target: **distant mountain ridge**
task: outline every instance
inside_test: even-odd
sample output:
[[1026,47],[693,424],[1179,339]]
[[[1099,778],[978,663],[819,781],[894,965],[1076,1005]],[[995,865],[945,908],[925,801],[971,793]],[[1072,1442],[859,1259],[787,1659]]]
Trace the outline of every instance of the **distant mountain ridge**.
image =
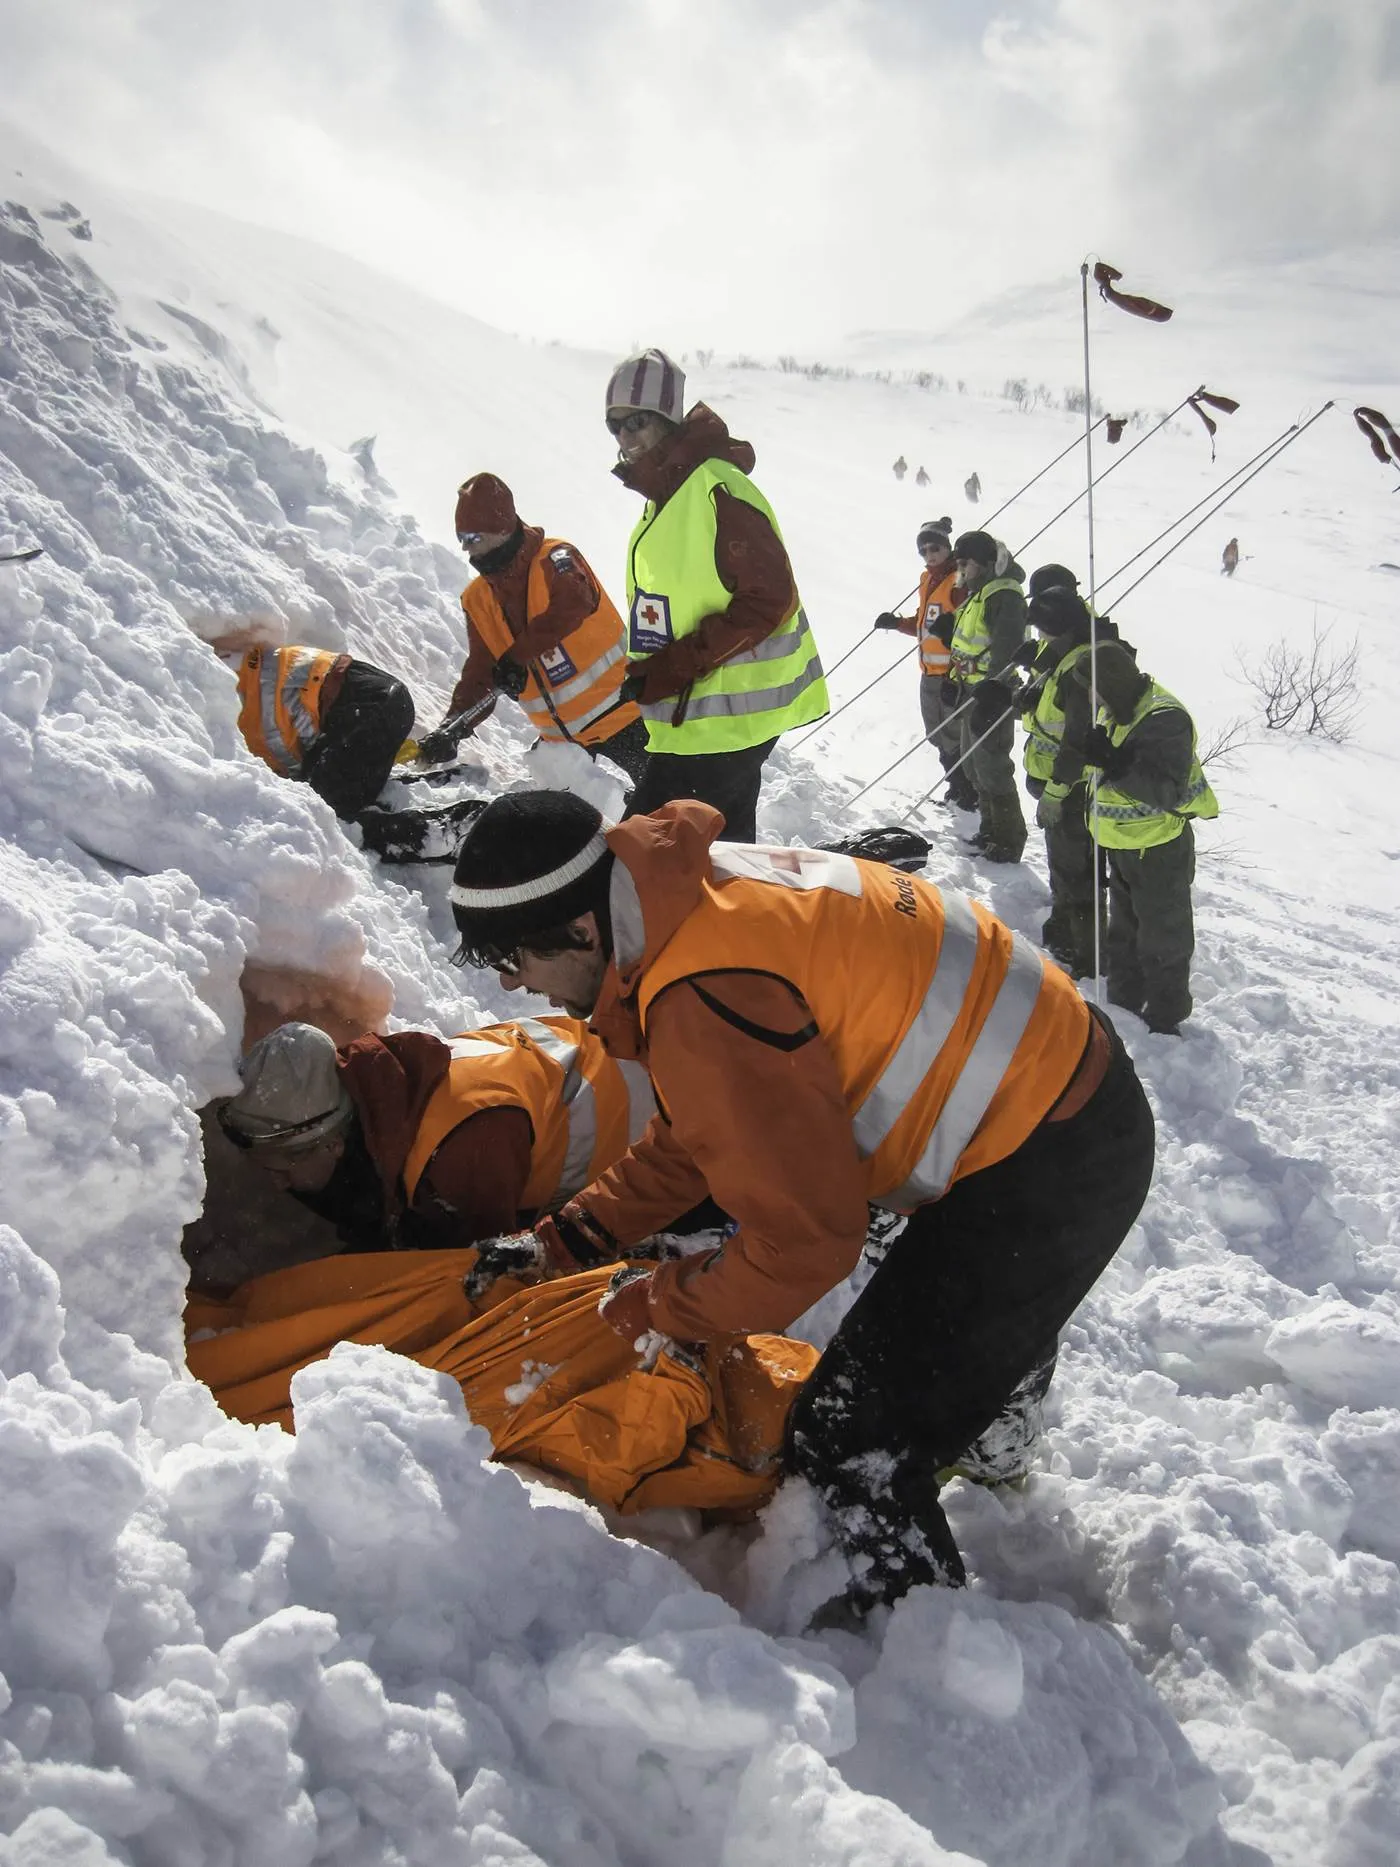
[[[1283,378],[1296,378],[1301,396],[1395,397],[1400,382],[1400,242],[1389,242],[1313,258],[1193,275],[1128,263],[1131,255],[1118,255],[1126,289],[1143,290],[1174,307],[1170,324],[1147,326],[1103,304],[1091,290],[1091,361],[1097,395],[1146,399],[1168,395],[1192,375],[1235,392]],[[908,327],[852,332],[840,348],[839,361],[855,368],[932,371],[981,389],[998,388],[1008,376],[1042,377],[1055,389],[1083,380],[1080,282],[1077,266],[1063,278],[1027,283],[997,294],[971,311],[924,331]]]

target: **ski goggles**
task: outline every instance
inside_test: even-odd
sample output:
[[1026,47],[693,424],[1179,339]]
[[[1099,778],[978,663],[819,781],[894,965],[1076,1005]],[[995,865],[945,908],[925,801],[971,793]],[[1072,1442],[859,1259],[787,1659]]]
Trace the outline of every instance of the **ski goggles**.
[[469,551],[474,551],[477,547],[488,534],[480,531],[472,531],[459,529],[456,534],[460,544]]

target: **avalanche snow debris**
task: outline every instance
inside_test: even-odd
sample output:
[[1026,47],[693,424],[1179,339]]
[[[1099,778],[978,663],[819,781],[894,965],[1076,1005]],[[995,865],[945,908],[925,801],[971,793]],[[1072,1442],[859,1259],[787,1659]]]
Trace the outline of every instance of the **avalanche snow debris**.
[[[1233,832],[1268,850],[1272,802],[1289,799],[1281,838],[1317,855],[1316,897],[1203,858],[1198,1014],[1178,1044],[1123,1021],[1162,1128],[1158,1181],[1142,1223],[1067,1335],[1043,1468],[1022,1494],[953,1486],[948,1502],[978,1585],[961,1596],[916,1592],[865,1639],[796,1637],[840,1568],[809,1493],[786,1487],[756,1535],[717,1531],[663,1549],[609,1534],[589,1506],[489,1465],[454,1384],[380,1350],[349,1345],[296,1378],[298,1437],[230,1423],[181,1369],[179,1231],[203,1197],[196,1108],[233,1086],[249,974],[274,1004],[319,980],[328,1000],[450,1031],[511,1009],[492,981],[449,973],[450,922],[439,878],[409,888],[365,861],[318,799],[277,780],[240,746],[231,678],[198,639],[231,617],[280,618],[297,639],[362,655],[403,676],[435,719],[461,658],[455,559],[398,509],[368,459],[319,452],[268,414],[308,332],[322,366],[296,392],[320,437],[365,433],[363,332],[321,305],[385,304],[383,281],[222,223],[175,238],[3,135],[24,199],[0,206],[0,543],[44,542],[45,556],[0,576],[0,1853],[4,1867],[561,1862],[579,1867],[1074,1863],[1389,1867],[1400,1822],[1400,1405],[1394,914],[1336,822],[1364,832],[1368,797],[1389,794],[1376,742],[1355,772],[1330,749],[1288,755],[1337,806],[1317,811],[1273,747],[1258,748],[1231,799]],[[825,647],[856,631],[867,571],[844,562],[830,489],[888,512],[890,551],[909,528],[872,461],[910,405],[896,385],[784,381],[781,429],[769,386],[744,374]],[[384,381],[383,453],[460,478],[459,431],[507,446],[470,400],[443,420],[443,378],[502,377],[509,342],[462,320],[451,373],[430,367],[444,312],[402,294],[381,316],[404,374]],[[764,794],[764,832],[818,842],[841,832],[842,761],[886,762],[888,715],[807,758],[778,749]],[[1151,665],[1194,699],[1216,664],[1182,567],[1133,620]],[[558,390],[560,487],[598,448],[588,357],[520,351]],[[991,422],[973,398],[926,399],[955,447],[1002,474],[1049,415]],[[940,837],[930,867],[1034,935],[1046,895],[1035,870],[987,880]],[[1368,587],[1295,471],[1288,527],[1367,627]],[[534,781],[573,783],[616,810],[617,776],[565,747],[533,759]],[[519,782],[525,733],[498,719],[474,743],[488,779]],[[1280,597],[1236,578],[1225,599],[1242,632],[1273,626]],[[823,1341],[865,1272],[804,1319]],[[1251,521],[1253,576],[1268,562],[1268,506]],[[601,465],[594,525],[620,529]],[[1384,514],[1366,488],[1347,522],[1378,526]]]

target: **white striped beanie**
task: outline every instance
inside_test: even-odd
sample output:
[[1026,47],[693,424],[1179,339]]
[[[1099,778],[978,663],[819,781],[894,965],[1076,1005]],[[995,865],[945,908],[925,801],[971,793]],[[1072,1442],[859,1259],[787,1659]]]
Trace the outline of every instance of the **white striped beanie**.
[[620,409],[652,411],[675,423],[682,422],[684,409],[685,372],[664,351],[652,347],[639,355],[625,359],[616,366],[608,383],[605,413]]

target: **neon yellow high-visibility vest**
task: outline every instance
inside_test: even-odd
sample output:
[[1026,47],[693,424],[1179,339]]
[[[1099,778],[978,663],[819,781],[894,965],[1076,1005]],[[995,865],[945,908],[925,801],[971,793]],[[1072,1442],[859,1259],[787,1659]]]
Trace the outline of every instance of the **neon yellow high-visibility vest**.
[[991,646],[984,615],[986,601],[992,594],[1005,589],[1020,591],[1020,581],[1011,577],[994,577],[967,599],[957,613],[957,620],[950,646],[953,677],[966,685],[976,685],[988,676],[987,660]]
[[[1107,848],[1140,849],[1166,844],[1179,836],[1189,817],[1215,818],[1220,809],[1196,755],[1196,732],[1192,722],[1192,757],[1185,795],[1177,808],[1166,810],[1141,802],[1116,789],[1107,778],[1100,780],[1091,816],[1097,842]],[[1153,679],[1127,724],[1117,724],[1103,708],[1100,716],[1114,746],[1121,745],[1135,727],[1151,713],[1173,708],[1186,712],[1171,693]]]
[[1054,762],[1060,752],[1066,715],[1059,703],[1059,683],[1091,650],[1087,641],[1072,648],[1056,665],[1043,684],[1033,707],[1021,717],[1028,735],[1024,750],[1024,764],[1027,775],[1032,779],[1049,781],[1052,777]]
[[[712,459],[697,467],[659,511],[649,500],[630,541],[628,559],[629,655],[635,663],[694,632],[704,617],[727,610],[733,596],[720,579],[715,562],[716,531],[715,488],[720,486],[764,514],[781,540],[781,533],[768,503],[746,475],[730,464]],[[823,717],[830,707],[817,646],[799,598],[790,616],[769,636],[694,682],[681,725],[672,724],[678,697],[643,704],[650,752],[690,755],[741,750],[756,746],[791,728]]]

